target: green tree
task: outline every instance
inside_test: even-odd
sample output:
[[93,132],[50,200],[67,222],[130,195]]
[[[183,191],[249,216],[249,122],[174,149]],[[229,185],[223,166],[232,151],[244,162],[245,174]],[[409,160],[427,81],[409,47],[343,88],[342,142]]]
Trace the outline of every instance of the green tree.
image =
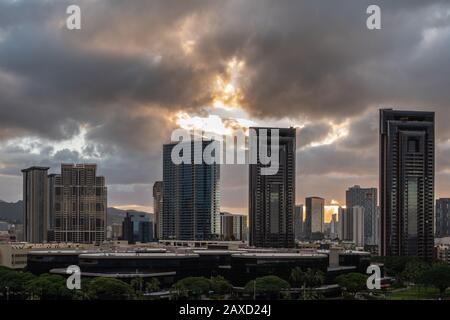
[[143,292],[144,285],[144,281],[142,277],[135,277],[137,278],[133,278],[130,283],[131,286],[134,290],[137,296],[142,296]]
[[182,279],[175,283],[172,287],[172,291],[174,296],[179,299],[182,298],[193,298],[195,299],[200,297],[201,295],[206,294],[210,291],[211,284],[208,278],[202,277],[188,277],[183,279]]
[[91,299],[106,300],[117,300],[130,299],[134,298],[134,292],[132,287],[128,284],[118,279],[102,277],[98,277],[90,282],[87,289],[88,295]]
[[450,287],[450,266],[443,264],[435,264],[430,268],[422,273],[419,282],[424,285],[428,286],[432,286],[438,289],[440,292],[441,297],[443,297],[447,288]]
[[30,292],[33,298],[44,300],[72,299],[73,292],[67,288],[66,283],[66,279],[59,275],[42,274],[38,277],[36,277],[27,283],[26,287],[28,292]]
[[245,287],[245,291],[248,293],[257,295],[258,296],[262,296],[268,298],[276,299],[280,298],[282,289],[283,290],[291,288],[288,282],[276,276],[264,276],[248,282]]
[[146,292],[155,292],[159,290],[160,290],[160,282],[159,280],[155,278],[151,278],[146,284],[145,289],[146,287]]
[[216,294],[220,295],[229,294],[232,290],[232,286],[224,277],[220,276],[215,276],[217,277],[212,277],[210,281],[211,285],[211,290]]
[[311,294],[312,288],[317,287],[323,284],[325,279],[325,275],[320,270],[312,269],[308,268],[307,271],[303,271],[301,268],[297,267],[292,269],[290,277],[291,283],[294,286],[303,288],[303,299],[307,299],[309,297],[313,298],[315,296]]
[[347,292],[353,295],[355,297],[357,293],[366,289],[367,276],[359,273],[348,273],[350,274],[341,275],[336,278],[336,280],[337,284]]
[[91,282],[96,278],[82,278],[81,286],[81,290],[73,290],[73,300],[90,300],[91,298],[89,295],[89,290]]
[[406,269],[407,265],[411,263],[410,268],[412,267],[413,263],[424,263],[418,257],[404,256],[391,256],[383,257],[377,256],[371,258],[371,262],[380,262],[384,264],[384,269],[386,274],[395,278],[399,283],[401,285],[403,273]]
[[0,295],[5,299],[11,299],[9,300],[17,299],[22,300],[28,297],[26,288],[28,283],[36,277],[32,274],[27,272],[17,271],[5,268],[0,268]]
[[407,262],[404,269],[400,274],[400,278],[402,282],[414,283],[414,284],[418,283],[421,278],[422,274],[430,268],[430,266],[426,263],[420,260],[412,260],[408,262]]

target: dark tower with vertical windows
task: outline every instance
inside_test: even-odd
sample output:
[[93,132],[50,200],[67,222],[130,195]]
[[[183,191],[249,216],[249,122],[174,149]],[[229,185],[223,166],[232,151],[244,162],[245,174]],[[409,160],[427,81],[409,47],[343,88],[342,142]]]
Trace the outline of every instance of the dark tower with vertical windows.
[[[180,146],[184,144],[190,155],[188,163],[175,164],[172,159],[172,151],[179,143],[164,144],[163,149],[163,202],[160,239],[169,240],[201,241],[218,239],[220,231],[220,194],[219,190],[220,180],[220,164],[216,162],[209,164],[201,157],[207,147],[212,147],[215,141],[204,141],[180,142]],[[200,161],[197,165],[194,159],[200,155]],[[196,143],[199,147],[197,151]]]
[[[261,164],[259,157],[256,163],[250,164],[249,175],[249,199],[250,245],[258,247],[289,248],[295,246],[294,231],[295,191],[296,137],[296,128],[284,128],[279,130],[279,168],[277,173],[273,175],[261,175],[261,169],[269,166]],[[270,145],[271,141],[270,136],[274,129],[268,128],[251,128],[255,133],[257,143],[258,153],[260,147],[261,131],[266,130],[268,138],[268,150],[270,150]]]
[[380,114],[380,188],[381,238],[380,251],[382,256],[416,256],[430,261],[433,256],[434,237],[433,232],[434,200],[434,163],[435,159],[434,112],[399,111],[390,109],[381,109]]

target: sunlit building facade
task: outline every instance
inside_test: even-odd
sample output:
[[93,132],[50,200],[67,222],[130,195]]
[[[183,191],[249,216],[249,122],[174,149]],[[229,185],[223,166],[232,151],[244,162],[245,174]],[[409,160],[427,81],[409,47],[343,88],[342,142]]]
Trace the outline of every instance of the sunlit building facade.
[[309,197],[305,200],[306,205],[305,234],[307,238],[311,238],[320,234],[324,235],[325,203],[325,199],[318,197]]

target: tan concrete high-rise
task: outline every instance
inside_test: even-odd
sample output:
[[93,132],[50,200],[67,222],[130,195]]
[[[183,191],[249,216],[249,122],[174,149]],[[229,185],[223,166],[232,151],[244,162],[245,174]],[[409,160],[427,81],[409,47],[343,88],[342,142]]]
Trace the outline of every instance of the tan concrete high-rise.
[[48,221],[48,184],[47,175],[48,167],[30,167],[30,168],[22,170],[23,176],[23,227],[24,239],[26,242],[37,243],[42,243],[47,241]]
[[106,232],[107,189],[104,177],[96,175],[97,166],[94,164],[61,164],[61,174],[52,176],[54,180],[52,183],[54,189],[49,192],[53,194],[52,206],[50,209],[50,215],[54,220],[51,224],[54,228],[54,241],[59,242],[92,243],[100,244],[105,240]]

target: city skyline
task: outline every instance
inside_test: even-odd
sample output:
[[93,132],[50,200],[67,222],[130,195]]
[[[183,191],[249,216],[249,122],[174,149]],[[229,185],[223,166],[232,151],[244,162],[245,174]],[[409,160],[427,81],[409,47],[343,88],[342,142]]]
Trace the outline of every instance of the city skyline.
[[[161,145],[168,142],[172,130],[178,128],[200,128],[228,135],[233,128],[256,126],[296,127],[298,132],[296,204],[304,204],[305,197],[318,196],[332,202],[345,203],[345,189],[351,186],[378,187],[378,109],[387,108],[432,111],[436,112],[436,198],[450,197],[450,139],[448,103],[450,37],[446,13],[450,5],[439,1],[378,1],[383,13],[383,28],[373,33],[365,27],[368,1],[347,1],[341,4],[304,1],[287,2],[277,7],[269,1],[221,1],[169,3],[158,0],[123,4],[116,2],[69,1],[15,2],[0,0],[0,200],[11,202],[20,200],[22,192],[21,169],[32,165],[50,167],[49,173],[55,173],[60,163],[98,163],[100,174],[108,177],[109,206],[153,212],[152,184],[162,179]],[[247,168],[243,166],[222,166],[221,211],[247,214]],[[79,4],[83,11],[82,31],[70,31],[59,27],[69,4]],[[36,14],[23,15],[30,10]]]

